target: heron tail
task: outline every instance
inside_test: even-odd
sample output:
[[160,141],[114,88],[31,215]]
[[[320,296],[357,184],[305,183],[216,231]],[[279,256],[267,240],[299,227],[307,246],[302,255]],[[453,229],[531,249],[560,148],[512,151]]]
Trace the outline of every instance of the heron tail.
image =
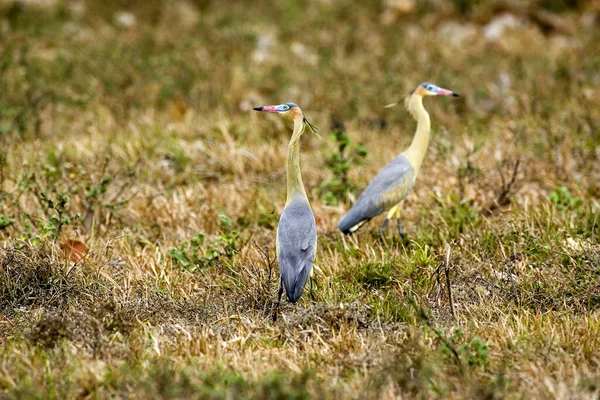
[[346,214],[342,218],[338,224],[338,229],[347,236],[357,230],[361,225],[365,223],[369,219],[363,219],[362,217],[355,214],[352,209]]
[[287,297],[290,302],[295,303],[299,300],[307,283],[311,273],[312,265],[308,262],[295,274],[283,274],[282,277]]

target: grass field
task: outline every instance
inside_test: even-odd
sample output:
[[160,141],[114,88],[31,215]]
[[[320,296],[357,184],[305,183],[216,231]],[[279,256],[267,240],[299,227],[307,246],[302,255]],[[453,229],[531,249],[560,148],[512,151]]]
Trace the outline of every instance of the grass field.
[[[355,2],[349,0],[197,2],[121,1],[8,1],[0,7],[0,399],[193,398],[323,399],[366,398],[598,398],[600,394],[600,95],[600,3],[591,1],[426,1],[410,10],[411,1]],[[292,126],[282,118],[253,112],[252,106],[297,102],[324,139],[305,132],[300,145],[303,177],[318,225],[316,301],[306,294],[295,306],[284,301],[276,323],[270,318],[278,282],[274,233],[285,202],[285,157]],[[462,98],[426,98],[434,132],[421,174],[403,212],[407,243],[390,227],[385,242],[379,241],[380,217],[347,238],[335,229],[338,221],[376,172],[409,144],[416,124],[402,107],[387,108],[425,80],[460,93]],[[503,17],[514,26],[498,33],[492,29]]]

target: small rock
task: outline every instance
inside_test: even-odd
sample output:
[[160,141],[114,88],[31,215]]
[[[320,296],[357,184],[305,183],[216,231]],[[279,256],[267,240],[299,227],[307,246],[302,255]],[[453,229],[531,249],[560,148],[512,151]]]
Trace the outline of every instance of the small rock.
[[259,36],[256,47],[252,55],[252,59],[257,63],[261,63],[267,60],[271,55],[271,51],[275,43],[274,39],[270,36]]
[[553,35],[550,39],[550,48],[556,52],[558,52],[558,53],[571,48],[576,47],[576,44],[571,40],[565,36],[563,35]]
[[580,22],[583,27],[588,28],[592,28],[596,26],[600,20],[598,11],[587,11],[582,14],[580,18]]
[[120,11],[115,14],[114,19],[115,24],[116,24],[124,28],[128,28],[133,26],[136,22],[136,18],[132,13],[125,11]]
[[187,1],[181,1],[179,2],[167,3],[165,6],[164,15],[167,16],[169,21],[172,21],[182,28],[191,28],[195,26],[198,22],[200,16],[198,11],[194,5]]
[[484,27],[484,35],[487,40],[495,40],[501,37],[507,28],[515,28],[522,27],[523,23],[518,18],[513,15],[509,13],[504,13],[494,19]]
[[416,10],[416,5],[414,0],[384,0],[384,10],[381,16],[381,22],[385,25],[389,25],[393,23],[400,17],[406,15],[411,14]]
[[71,13],[72,16],[78,19],[83,17],[86,11],[86,4],[82,1],[72,1],[68,3],[68,8]]
[[293,53],[304,61],[311,65],[316,65],[318,62],[318,56],[314,53],[310,52],[304,45],[298,42],[294,42],[291,46],[291,50]]
[[420,26],[413,24],[406,26],[405,31],[406,35],[410,38],[416,38],[424,34],[423,30]]
[[501,91],[507,91],[510,89],[511,85],[511,78],[509,74],[503,71],[501,71],[498,76],[497,83],[497,85]]
[[459,46],[466,40],[478,34],[478,30],[474,24],[462,24],[452,21],[441,23],[438,29],[438,36],[442,39],[447,41],[451,44],[455,46]]
[[397,14],[402,14],[404,15],[413,13],[415,11],[416,5],[414,0],[385,0],[384,7],[391,10]]

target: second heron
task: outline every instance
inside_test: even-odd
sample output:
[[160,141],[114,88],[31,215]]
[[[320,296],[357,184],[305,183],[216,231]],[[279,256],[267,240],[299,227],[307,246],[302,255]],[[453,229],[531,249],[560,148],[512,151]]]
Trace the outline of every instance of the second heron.
[[428,146],[431,126],[429,115],[423,105],[423,97],[440,95],[459,97],[457,93],[439,87],[431,83],[425,82],[416,87],[406,99],[405,105],[409,112],[417,121],[417,129],[411,144],[405,151],[400,154],[380,171],[370,183],[347,214],[342,217],[338,224],[338,228],[345,234],[349,234],[355,231],[364,223],[383,212],[387,212],[387,216],[381,228],[382,237],[390,219],[397,219],[399,234],[404,237],[404,231],[400,219],[400,212],[402,204],[415,182]]

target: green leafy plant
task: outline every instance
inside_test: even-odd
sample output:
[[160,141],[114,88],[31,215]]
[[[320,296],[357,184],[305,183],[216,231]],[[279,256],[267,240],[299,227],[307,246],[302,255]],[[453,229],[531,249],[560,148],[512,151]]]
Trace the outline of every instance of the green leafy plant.
[[11,225],[15,222],[15,219],[1,213],[0,214],[0,229],[3,229]]
[[170,247],[168,251],[174,265],[178,267],[190,270],[194,270],[199,265],[203,265],[206,259],[201,255],[203,252],[203,247],[205,243],[205,235],[202,233],[197,233],[186,243],[181,243],[174,247]]
[[[479,337],[475,336],[469,342],[464,342],[463,331],[461,328],[455,328],[451,335],[442,341],[442,352],[448,356],[455,354],[457,354],[461,362],[473,368],[487,368],[488,350],[488,346],[486,342]],[[436,334],[441,335],[441,332],[436,332]],[[459,345],[462,341],[463,345]]]
[[94,204],[99,202],[102,195],[105,194],[110,184],[113,179],[112,175],[104,175],[99,181],[92,184],[86,185],[85,192],[89,207],[90,207]]
[[362,143],[358,143],[352,147],[349,136],[346,134],[342,124],[337,124],[334,128],[334,133],[331,138],[335,142],[336,152],[327,159],[326,164],[331,173],[331,178],[321,185],[320,189],[321,197],[326,204],[331,205],[336,205],[342,202],[347,198],[347,194],[356,191],[357,186],[349,182],[348,175],[351,166],[356,165],[360,165],[367,155],[367,151]]
[[[43,237],[50,237],[55,240],[59,237],[62,227],[71,223],[71,217],[65,214],[66,206],[70,199],[66,192],[57,193],[55,199],[51,198],[47,191],[43,190],[39,194],[42,203],[46,209],[47,214],[51,214],[48,220],[41,225],[41,233]],[[52,213],[53,210],[56,213]]]
[[207,239],[206,235],[201,232],[194,235],[188,241],[169,248],[168,252],[175,267],[194,271],[200,268],[206,268],[214,265],[219,261],[226,259],[231,259],[237,250],[237,240],[239,236],[239,231],[234,229],[231,219],[226,214],[220,214],[219,216],[221,223],[221,231],[219,235],[215,237]]
[[472,367],[485,368],[487,367],[488,353],[488,344],[484,340],[477,336],[474,336],[470,342],[464,344],[459,348],[459,352],[468,365]]
[[581,198],[572,195],[569,190],[565,186],[561,186],[553,191],[549,196],[549,200],[561,211],[572,210],[577,208],[583,204]]

